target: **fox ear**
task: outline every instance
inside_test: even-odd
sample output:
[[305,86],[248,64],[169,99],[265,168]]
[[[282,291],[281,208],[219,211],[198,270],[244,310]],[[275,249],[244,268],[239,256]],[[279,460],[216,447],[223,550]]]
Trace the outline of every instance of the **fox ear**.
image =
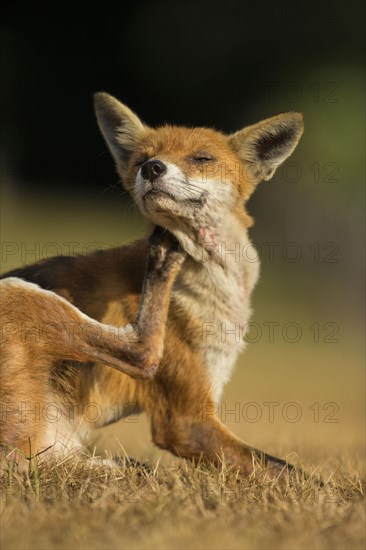
[[96,115],[99,127],[110,150],[118,166],[125,167],[137,141],[143,132],[145,127],[139,118],[129,108],[107,93],[99,92],[94,95],[94,103]]
[[264,120],[254,125],[245,128],[229,136],[229,143],[232,148],[237,154],[243,163],[249,168],[250,174],[256,181],[265,180],[269,180],[273,175],[280,164],[293,152],[297,145],[303,132],[304,127],[302,114],[295,112],[286,112]]

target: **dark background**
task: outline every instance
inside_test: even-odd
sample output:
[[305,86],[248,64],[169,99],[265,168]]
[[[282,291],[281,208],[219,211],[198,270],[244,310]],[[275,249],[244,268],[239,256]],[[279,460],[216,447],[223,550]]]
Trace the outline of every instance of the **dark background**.
[[[11,2],[3,12],[1,28],[3,51],[1,102],[2,108],[3,170],[10,172],[24,189],[58,191],[72,185],[73,192],[84,192],[92,187],[97,190],[114,179],[113,167],[97,129],[92,108],[92,96],[95,91],[103,90],[117,96],[135,110],[143,120],[152,125],[167,122],[188,125],[210,125],[226,131],[232,131],[282,110],[303,110],[307,116],[316,94],[323,105],[327,98],[339,99],[341,66],[351,72],[361,66],[364,35],[362,2],[307,1],[244,1],[204,0],[183,2],[161,1],[52,3],[48,2]],[[337,86],[322,89],[330,81]]]

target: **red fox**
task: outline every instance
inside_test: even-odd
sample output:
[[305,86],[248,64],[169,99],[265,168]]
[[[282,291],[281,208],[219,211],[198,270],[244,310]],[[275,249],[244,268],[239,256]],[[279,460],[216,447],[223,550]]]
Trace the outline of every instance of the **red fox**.
[[[156,445],[178,456],[195,460],[200,458],[217,464],[224,455],[226,463],[246,476],[253,470],[253,460],[259,458],[272,470],[277,471],[285,466],[285,462],[251,448],[226,429],[216,415],[206,413],[220,399],[224,386],[229,380],[239,353],[245,348],[243,338],[237,338],[236,327],[243,331],[251,315],[250,296],[258,278],[259,264],[252,260],[255,253],[247,234],[252,222],[245,205],[260,180],[270,180],[278,166],[293,152],[303,132],[303,115],[295,112],[283,113],[228,135],[208,128],[190,128],[166,125],[156,128],[147,127],[128,107],[106,93],[97,93],[95,97],[95,110],[100,129],[111,152],[123,184],[142,213],[152,224],[166,229],[180,243],[166,280],[156,291],[143,294],[141,305],[146,314],[139,326],[141,333],[151,330],[149,315],[156,315],[154,339],[140,337],[141,353],[160,361],[152,377],[137,378],[131,369],[107,368],[120,356],[115,348],[109,350],[110,357],[70,356],[60,340],[56,353],[44,356],[49,368],[38,368],[38,357],[27,360],[26,375],[17,371],[18,363],[14,356],[2,362],[2,378],[11,380],[1,397],[1,402],[18,405],[20,401],[28,401],[29,410],[38,403],[56,403],[62,414],[58,422],[44,424],[31,448],[35,451],[60,443],[68,448],[81,445],[86,432],[119,419],[133,412],[145,411],[150,417],[152,438]],[[73,304],[73,309],[104,325],[123,327],[137,318],[145,264],[150,249],[146,238],[127,246],[103,251],[83,257],[57,257],[15,270],[3,276],[23,279],[62,296]],[[83,412],[89,403],[97,403],[102,413],[94,423],[86,422]],[[19,442],[8,427],[9,421],[5,418],[5,436],[0,440],[3,446],[18,446]],[[144,370],[143,360],[133,362],[125,352],[123,360]],[[21,433],[33,437],[32,419]],[[57,321],[58,312],[46,309],[47,318]],[[31,318],[33,305],[29,302],[27,313]],[[12,291],[14,301],[18,291],[15,286]],[[41,299],[48,303],[49,294]],[[73,408],[72,422],[68,412]],[[240,254],[233,253],[239,245]]]

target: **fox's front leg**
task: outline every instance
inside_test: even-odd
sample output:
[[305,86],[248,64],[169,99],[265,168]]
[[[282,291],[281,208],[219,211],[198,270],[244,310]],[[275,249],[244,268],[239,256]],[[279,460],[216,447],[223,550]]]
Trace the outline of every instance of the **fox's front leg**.
[[159,414],[153,415],[152,420],[152,432],[154,442],[160,447],[180,457],[193,460],[200,459],[218,465],[224,460],[226,465],[246,476],[252,474],[255,463],[259,463],[268,469],[269,474],[277,476],[280,472],[293,470],[293,466],[280,459],[274,457],[250,447],[243,442],[228,430],[217,417],[212,415],[208,409],[209,403],[205,403],[197,414],[193,416],[180,414],[166,418]]

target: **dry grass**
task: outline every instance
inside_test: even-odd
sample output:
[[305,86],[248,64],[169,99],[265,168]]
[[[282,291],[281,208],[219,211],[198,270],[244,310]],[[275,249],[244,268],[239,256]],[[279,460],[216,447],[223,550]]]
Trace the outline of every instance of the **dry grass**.
[[2,498],[2,549],[95,548],[181,548],[278,548],[355,549],[364,547],[363,512],[363,488],[358,469],[352,465],[343,464],[349,474],[338,472],[328,476],[322,488],[319,483],[319,476],[313,473],[308,480],[292,480],[270,481],[259,468],[249,479],[239,479],[223,465],[220,472],[201,465],[195,466],[183,461],[176,465],[148,471],[142,467],[124,465],[114,469],[80,457],[71,457],[58,463],[54,462],[42,467],[34,464],[31,473],[22,476],[9,472],[3,475],[1,480]]

